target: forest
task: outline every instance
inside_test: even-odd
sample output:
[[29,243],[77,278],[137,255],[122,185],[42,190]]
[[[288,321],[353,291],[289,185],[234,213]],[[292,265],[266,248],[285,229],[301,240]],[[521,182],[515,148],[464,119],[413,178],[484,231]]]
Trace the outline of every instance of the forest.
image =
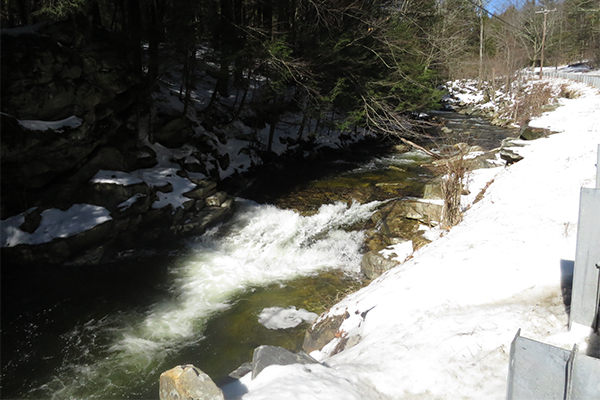
[[[309,118],[333,112],[345,117],[339,127],[350,131],[359,125],[384,134],[402,132],[407,113],[432,107],[440,100],[440,84],[449,79],[476,78],[481,82],[502,77],[509,83],[518,68],[543,65],[548,66],[600,60],[600,4],[594,0],[532,1],[506,3],[501,13],[491,14],[485,0],[413,0],[397,1],[375,0],[73,0],[2,0],[2,27],[7,28],[50,21],[68,20],[83,35],[91,37],[99,30],[109,30],[122,36],[134,69],[150,94],[170,64],[183,65],[180,95],[187,113],[191,92],[199,79],[198,72],[212,66],[216,81],[211,101],[204,113],[204,119],[221,118],[216,111],[220,99],[237,92],[236,103],[225,112],[235,119],[247,101],[250,82],[262,81],[261,99],[254,99],[255,111],[268,124],[275,126],[282,112],[292,110]],[[139,105],[147,110],[151,109],[151,96],[141,96]]]

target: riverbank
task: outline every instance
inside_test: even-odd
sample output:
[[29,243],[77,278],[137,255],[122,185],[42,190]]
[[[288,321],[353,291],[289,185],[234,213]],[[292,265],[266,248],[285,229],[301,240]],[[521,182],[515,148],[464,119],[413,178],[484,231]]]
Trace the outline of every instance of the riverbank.
[[[367,287],[349,296],[320,318],[347,314],[335,338],[321,350],[310,354],[327,365],[294,365],[269,367],[253,380],[247,375],[238,383],[225,388],[226,398],[261,399],[285,398],[352,399],[423,398],[432,399],[505,399],[510,344],[519,328],[523,336],[568,349],[577,343],[581,352],[598,357],[598,338],[583,326],[567,331],[568,317],[561,287],[561,261],[574,260],[580,188],[594,186],[597,145],[600,141],[600,96],[597,91],[578,84],[568,84],[580,93],[579,98],[563,99],[559,108],[531,121],[529,125],[560,132],[549,137],[527,142],[516,150],[525,158],[513,165],[488,171],[485,178],[473,173],[471,187],[489,185],[481,201],[471,205],[463,221],[436,240],[413,254],[412,258],[382,276]],[[341,341],[346,341],[345,350],[337,354],[332,352]],[[473,200],[479,190],[471,190],[472,194],[467,200]]]

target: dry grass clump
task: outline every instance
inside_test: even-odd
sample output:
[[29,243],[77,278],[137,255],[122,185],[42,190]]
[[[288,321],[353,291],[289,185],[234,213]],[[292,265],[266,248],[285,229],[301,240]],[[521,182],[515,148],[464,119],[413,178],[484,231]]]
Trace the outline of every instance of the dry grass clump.
[[561,84],[560,89],[559,96],[563,98],[570,99],[575,99],[580,97],[581,93],[577,90],[572,88],[567,84]]
[[513,119],[518,125],[523,126],[527,124],[529,120],[540,115],[545,111],[547,111],[547,106],[551,104],[554,97],[553,88],[551,85],[545,82],[538,82],[538,83],[526,86],[516,94]]
[[457,224],[462,220],[461,197],[464,185],[466,183],[469,171],[468,161],[466,160],[464,151],[461,151],[459,155],[443,160],[442,167],[445,172],[445,176],[442,182],[442,194],[444,202],[441,225],[448,228]]

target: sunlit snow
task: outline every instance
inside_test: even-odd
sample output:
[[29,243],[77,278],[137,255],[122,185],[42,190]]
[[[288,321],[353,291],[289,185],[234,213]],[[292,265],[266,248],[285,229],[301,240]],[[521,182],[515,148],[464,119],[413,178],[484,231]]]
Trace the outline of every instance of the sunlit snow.
[[65,238],[70,237],[91,229],[99,225],[112,219],[109,214],[108,210],[102,207],[88,204],[75,204],[66,211],[62,211],[58,209],[48,209],[41,212],[41,221],[36,230],[32,233],[25,232],[19,228],[25,221],[26,212],[2,221],[0,225],[1,235],[1,247],[11,247],[21,244],[29,244],[34,245],[48,242],[56,238]]
[[[561,261],[574,260],[575,252],[580,188],[595,186],[597,151],[600,141],[600,96],[597,91],[579,84],[570,83],[583,95],[576,99],[560,99],[562,107],[530,122],[531,126],[549,128],[560,133],[530,142],[518,150],[525,158],[512,166],[492,169],[471,175],[472,185],[480,188],[491,181],[482,200],[472,204],[479,190],[475,189],[463,203],[467,212],[462,222],[413,254],[412,258],[375,280],[367,287],[349,296],[330,310],[329,315],[350,315],[338,330],[339,336],[321,350],[310,354],[328,366],[272,366],[265,369],[253,381],[248,374],[239,382],[224,388],[227,399],[261,400],[272,399],[474,399],[505,399],[510,345],[519,328],[523,336],[570,350],[577,343],[581,353],[598,354],[598,338],[593,336],[590,329],[576,325],[570,332],[567,328],[568,319],[561,291]],[[335,355],[331,352],[343,340],[347,342],[345,350]]]

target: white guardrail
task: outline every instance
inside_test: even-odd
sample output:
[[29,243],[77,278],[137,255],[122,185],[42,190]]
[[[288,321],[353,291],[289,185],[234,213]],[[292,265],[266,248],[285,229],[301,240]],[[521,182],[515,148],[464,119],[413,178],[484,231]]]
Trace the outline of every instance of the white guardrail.
[[[553,78],[560,78],[578,81],[593,87],[600,88],[600,75],[588,75],[584,73],[572,73],[564,72],[553,70],[543,70],[543,76]],[[536,76],[539,75],[539,72],[531,71],[526,71],[527,75],[532,75]]]

